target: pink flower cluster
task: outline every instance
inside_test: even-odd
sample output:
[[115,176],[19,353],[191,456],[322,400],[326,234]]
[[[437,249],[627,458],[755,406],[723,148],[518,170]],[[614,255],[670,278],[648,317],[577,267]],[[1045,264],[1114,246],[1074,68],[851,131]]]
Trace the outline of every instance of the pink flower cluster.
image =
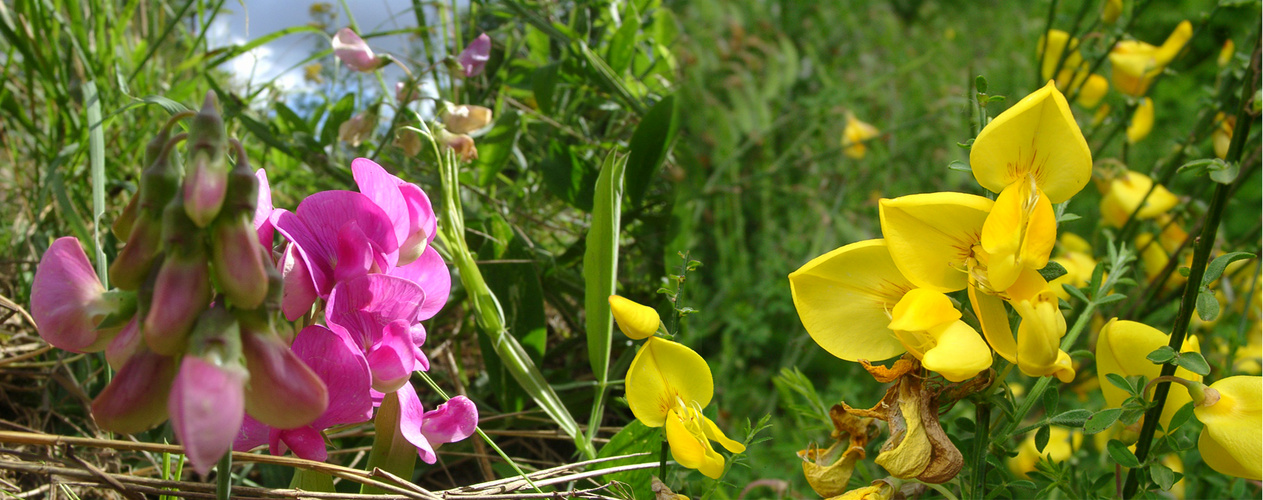
[[[127,243],[109,270],[117,289],[106,291],[75,237],[56,239],[41,260],[33,282],[31,311],[42,337],[56,347],[75,352],[105,351],[107,360],[119,372],[91,404],[97,425],[118,433],[137,433],[169,419],[195,470],[204,475],[229,448],[244,450],[267,443],[275,454],[290,449],[303,458],[325,460],[324,428],[371,419],[373,406],[386,397],[398,398],[401,410],[400,431],[427,463],[435,462],[435,447],[469,437],[477,423],[477,408],[462,396],[426,413],[408,379],[413,371],[429,369],[422,347],[427,332],[419,322],[434,316],[447,300],[451,282],[447,267],[431,246],[437,224],[426,193],[365,159],[355,160],[353,169],[360,191],[325,191],[306,198],[294,212],[272,208],[265,171],[252,172],[239,145],[227,137],[210,95],[186,134],[168,137],[175,118],[149,146],[140,190],[113,229]],[[309,323],[290,343],[273,326],[282,314],[291,321],[307,318],[319,299],[323,303],[324,326]],[[167,160],[175,144],[187,140],[189,153],[187,176]],[[275,231],[289,241],[276,262],[271,249]],[[236,147],[236,165],[226,163],[230,144]]]

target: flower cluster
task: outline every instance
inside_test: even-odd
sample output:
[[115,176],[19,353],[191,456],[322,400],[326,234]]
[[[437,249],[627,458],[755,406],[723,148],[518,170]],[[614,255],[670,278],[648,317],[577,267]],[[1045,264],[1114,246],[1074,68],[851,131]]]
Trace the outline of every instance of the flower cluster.
[[[273,210],[265,172],[252,170],[239,143],[228,137],[212,93],[192,119],[188,133],[171,135],[171,127],[193,113],[177,114],[148,146],[139,190],[112,228],[125,244],[107,273],[116,289],[106,291],[76,238],[55,240],[36,269],[31,309],[42,337],[56,347],[75,352],[106,351],[106,359],[119,372],[91,404],[97,425],[114,432],[137,433],[169,419],[195,470],[203,475],[233,445],[242,450],[268,441],[277,454],[289,448],[305,458],[325,459],[323,428],[371,419],[374,401],[391,391],[411,413],[402,427],[423,458],[433,463],[433,446],[469,436],[478,418],[472,403],[460,397],[427,414],[406,379],[413,370],[429,368],[420,349],[426,334],[419,322],[436,314],[449,294],[450,276],[438,253],[428,246],[437,225],[424,192],[363,159],[354,168],[361,192],[331,191],[311,195],[295,212]],[[306,316],[318,299],[324,299],[325,326],[310,324],[294,337],[283,335],[276,322],[282,313],[291,320]],[[274,260],[272,244],[276,230],[291,242]],[[187,168],[172,155],[180,142],[187,142]]]

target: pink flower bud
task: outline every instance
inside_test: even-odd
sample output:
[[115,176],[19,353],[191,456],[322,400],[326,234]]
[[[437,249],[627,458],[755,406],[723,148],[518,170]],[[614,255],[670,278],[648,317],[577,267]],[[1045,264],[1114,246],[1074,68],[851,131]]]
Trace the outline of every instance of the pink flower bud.
[[364,40],[349,28],[343,28],[336,33],[331,42],[335,55],[339,59],[350,69],[361,72],[371,72],[383,66],[388,60],[375,56],[372,50]]
[[[203,107],[190,123],[190,130],[188,134],[188,146],[191,159],[183,185],[184,208],[189,218],[199,227],[207,227],[219,212],[224,202],[228,184],[229,166],[226,153],[228,141],[223,121],[216,109],[216,100],[214,92],[208,92]],[[238,161],[246,161],[243,155]]]
[[272,332],[259,330],[243,325],[241,338],[244,356],[251,378],[246,393],[246,408],[251,416],[270,426],[282,429],[292,429],[310,424],[323,414],[329,405],[328,390],[324,383],[299,357]]
[[126,244],[109,268],[109,277],[112,285],[124,290],[137,290],[147,278],[152,269],[162,243],[162,226],[158,221],[142,211],[132,227]]
[[199,315],[210,303],[212,296],[206,255],[198,250],[189,255],[174,253],[167,256],[158,272],[154,285],[153,297],[142,326],[142,330],[146,343],[151,350],[166,355],[176,355],[184,351],[188,335]]
[[476,76],[482,73],[486,63],[489,59],[491,47],[491,39],[487,34],[483,33],[470,43],[459,55],[457,60],[461,67],[466,78]]
[[410,85],[406,82],[401,81],[396,83],[395,90],[395,96],[398,104],[406,104],[418,99],[417,86]]
[[105,356],[110,367],[116,370],[120,370],[132,356],[136,354],[143,346],[143,338],[140,332],[138,316],[131,319],[105,349]]
[[174,358],[158,354],[143,348],[131,356],[109,384],[92,402],[91,411],[98,426],[109,431],[127,434],[137,433],[153,427],[167,419],[167,401],[176,367]]
[[295,321],[309,312],[319,295],[308,267],[296,244],[288,244],[278,266],[283,278],[283,290],[281,310],[289,321]]
[[104,335],[96,329],[103,319],[116,309],[116,304],[108,298],[102,285],[77,239],[73,237],[63,237],[54,241],[42,258],[37,268],[32,287],[31,312],[40,334],[47,342],[61,349],[77,352],[93,352],[103,350],[113,335]]
[[111,231],[117,239],[124,241],[128,240],[138,215],[139,211],[139,203],[140,195],[138,190],[132,196],[122,212],[115,220],[111,227]]
[[263,255],[263,248],[258,245],[258,234],[249,219],[249,214],[243,213],[233,217],[221,217],[212,225],[212,265],[216,283],[232,305],[244,309],[253,309],[261,305],[268,291],[268,279],[264,268]]
[[233,360],[220,364],[197,356],[187,355],[183,360],[170,392],[168,408],[176,436],[183,446],[190,463],[199,474],[205,477],[218,459],[228,452],[241,426],[244,415],[244,384],[247,374]]

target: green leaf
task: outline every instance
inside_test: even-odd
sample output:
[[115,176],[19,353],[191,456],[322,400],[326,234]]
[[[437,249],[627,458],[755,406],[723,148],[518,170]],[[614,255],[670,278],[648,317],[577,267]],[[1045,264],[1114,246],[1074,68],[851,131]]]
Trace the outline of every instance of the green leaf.
[[1150,361],[1156,364],[1164,364],[1174,359],[1177,355],[1174,349],[1169,346],[1164,346],[1159,346],[1159,348],[1148,354],[1146,358]]
[[519,113],[514,110],[506,110],[496,122],[493,128],[486,134],[477,140],[478,154],[478,159],[474,161],[473,168],[478,172],[477,183],[481,186],[488,186],[503,169],[511,157],[521,132]]
[[1059,263],[1050,260],[1045,267],[1038,271],[1045,281],[1049,281],[1050,282],[1067,274],[1067,270]]
[[1157,485],[1164,491],[1169,491],[1176,482],[1175,475],[1173,470],[1158,462],[1154,462],[1149,465],[1149,471],[1152,478]]
[[320,137],[320,144],[327,145],[333,144],[337,141],[339,129],[342,124],[353,116],[354,111],[355,97],[355,93],[347,93],[340,98],[337,102],[333,104],[321,128]]
[[1085,421],[1083,425],[1085,434],[1096,434],[1108,428],[1116,422],[1123,411],[1118,408],[1110,408],[1098,412],[1094,414]]
[[1050,415],[1056,413],[1059,400],[1059,392],[1055,386],[1050,386],[1042,393],[1042,398],[1045,414]]
[[1194,404],[1191,402],[1187,403],[1174,413],[1167,426],[1166,432],[1170,433],[1179,428],[1183,425],[1191,418],[1194,413]]
[[1068,213],[1063,213],[1058,216],[1056,222],[1059,224],[1080,220],[1082,218],[1079,214]]
[[1037,430],[1035,436],[1035,444],[1037,451],[1042,453],[1044,449],[1047,445],[1050,438],[1050,426],[1044,425]]
[[547,158],[539,164],[544,180],[545,186],[555,195],[567,203],[588,213],[592,210],[595,184],[599,171],[589,168],[586,161],[577,155],[574,147],[554,141],[549,145]]
[[589,440],[593,437],[603,415],[603,399],[608,385],[610,349],[612,341],[612,316],[609,304],[609,297],[616,293],[622,190],[627,156],[611,150],[603,162],[597,182],[591,223],[585,241],[586,245],[583,263],[585,289],[584,293],[587,341],[591,366],[598,383],[592,414],[593,420],[588,435]]
[[640,205],[649,186],[666,157],[678,131],[679,115],[675,96],[671,95],[662,99],[649,111],[637,126],[629,143],[630,151],[627,161],[627,192],[634,205]]
[[[647,427],[638,420],[633,420],[612,437],[600,450],[597,456],[601,458],[642,453],[649,453],[649,455],[633,457],[598,463],[591,466],[591,470],[599,470],[628,465],[648,463],[657,461],[662,447],[663,437],[660,429]],[[648,468],[610,474],[602,477],[602,482],[619,481],[627,484],[634,494],[633,498],[655,498],[651,489],[651,477],[657,474],[657,468]]]
[[1220,309],[1220,305],[1214,293],[1203,287],[1198,293],[1196,301],[1196,311],[1199,317],[1203,321],[1212,321],[1219,315]]
[[988,85],[987,81],[985,77],[980,75],[975,78],[975,88],[978,93],[986,93],[988,89]]
[[559,63],[554,63],[537,68],[532,74],[531,79],[532,90],[539,110],[546,115],[551,115],[554,111],[554,103],[553,99],[557,82]]
[[88,128],[89,158],[91,183],[93,224],[93,243],[95,268],[104,288],[109,289],[108,268],[107,259],[100,240],[100,231],[105,210],[105,148],[104,127],[101,110],[100,96],[94,81],[88,81],[83,87],[84,101],[87,105],[86,111]]
[[960,160],[954,160],[948,164],[948,169],[950,170],[966,172],[971,172],[972,170],[970,166],[967,162]]
[[1137,389],[1134,385],[1121,375],[1114,373],[1108,373],[1106,376],[1108,382],[1125,391],[1131,394],[1135,394]]
[[1118,440],[1113,439],[1108,442],[1107,448],[1108,452],[1115,462],[1124,467],[1131,468],[1135,468],[1140,466],[1139,460],[1127,446]]
[[1238,162],[1230,162],[1224,164],[1222,168],[1209,168],[1209,178],[1216,183],[1227,185],[1233,183],[1239,175],[1240,165]]
[[1082,290],[1067,283],[1063,283],[1062,288],[1069,294],[1079,300],[1085,303],[1090,302],[1089,298],[1084,294]]
[[333,482],[333,476],[328,474],[307,469],[295,468],[290,484],[290,489],[300,489],[304,491],[333,493],[337,491]]
[[1246,259],[1253,258],[1253,254],[1246,252],[1232,252],[1218,257],[1214,259],[1208,264],[1202,280],[1202,284],[1207,286],[1220,278],[1227,265],[1233,262]]
[[1053,424],[1069,427],[1082,427],[1092,415],[1091,411],[1084,409],[1074,409],[1062,413],[1051,418],[1049,422]]
[[1225,164],[1223,160],[1218,158],[1205,158],[1188,162],[1177,169],[1177,174],[1190,171],[1199,176],[1212,169],[1221,169],[1225,168]]
[[1210,368],[1206,360],[1200,353],[1194,352],[1183,352],[1175,360],[1176,365],[1196,374],[1204,376],[1210,374]]
[[611,38],[608,53],[608,63],[615,75],[621,75],[626,72],[631,63],[635,50],[636,40],[640,25],[640,17],[634,2],[627,2],[621,14],[621,25]]

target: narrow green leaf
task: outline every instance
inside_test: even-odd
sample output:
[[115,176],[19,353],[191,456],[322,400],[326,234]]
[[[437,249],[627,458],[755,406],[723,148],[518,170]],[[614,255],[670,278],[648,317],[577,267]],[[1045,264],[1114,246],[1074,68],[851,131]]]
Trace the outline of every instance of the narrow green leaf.
[[590,425],[588,436],[589,440],[594,436],[603,414],[603,399],[608,385],[610,348],[612,341],[612,317],[608,298],[616,293],[619,237],[624,173],[628,156],[611,151],[604,160],[597,180],[591,224],[587,235],[583,264],[585,284],[585,313],[589,358],[594,374],[597,378],[596,396],[592,410],[593,421]]
[[1174,360],[1177,365],[1196,374],[1204,376],[1210,374],[1210,368],[1206,360],[1200,353],[1194,352],[1183,352]]
[[1194,404],[1191,402],[1187,403],[1174,413],[1167,426],[1166,432],[1169,433],[1179,428],[1187,422],[1191,418],[1194,413]]
[[647,113],[635,130],[630,141],[630,151],[627,161],[627,191],[634,205],[641,204],[649,186],[666,157],[678,130],[679,115],[675,96],[671,95],[662,99]]
[[83,91],[87,115],[90,171],[93,213],[92,228],[96,270],[104,288],[109,289],[108,264],[100,239],[102,222],[105,210],[105,145],[100,98],[94,81],[85,82]]
[[1108,452],[1115,462],[1124,467],[1131,468],[1135,468],[1140,466],[1139,460],[1127,446],[1118,440],[1113,439],[1108,442],[1107,448]]
[[1246,259],[1253,258],[1253,254],[1246,252],[1232,252],[1218,257],[1212,260],[1207,266],[1202,282],[1203,285],[1208,285],[1219,279],[1226,267],[1233,262]]
[[1068,427],[1082,427],[1092,415],[1091,411],[1084,409],[1074,409],[1059,414],[1050,419],[1050,423]]
[[1136,386],[1134,385],[1121,375],[1114,373],[1108,373],[1106,376],[1108,382],[1123,390],[1127,391],[1130,394],[1135,394],[1136,390]]
[[1088,298],[1082,291],[1082,290],[1067,283],[1063,283],[1062,286],[1063,290],[1064,290],[1072,296],[1081,301],[1085,303],[1091,302]]
[[635,44],[640,25],[640,17],[634,2],[628,2],[623,10],[621,17],[622,24],[610,39],[608,54],[608,64],[615,75],[623,75],[630,65],[635,51]]
[[1096,434],[1108,428],[1116,422],[1123,411],[1118,408],[1110,408],[1095,413],[1084,422],[1084,430],[1085,434]]

